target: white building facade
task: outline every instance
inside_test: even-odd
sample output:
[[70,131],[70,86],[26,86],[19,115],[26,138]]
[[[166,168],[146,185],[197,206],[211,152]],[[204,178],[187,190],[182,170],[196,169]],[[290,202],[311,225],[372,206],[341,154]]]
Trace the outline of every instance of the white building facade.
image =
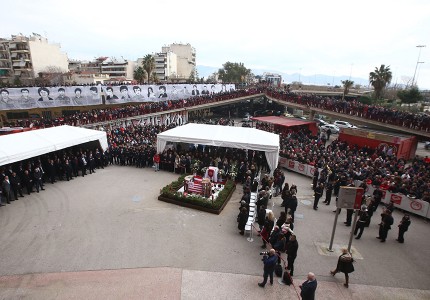
[[[11,39],[0,39],[0,66],[11,66],[8,72],[0,72],[1,79],[11,81],[17,78],[24,83],[30,83],[37,77],[39,72],[59,72],[64,73],[68,72],[68,58],[66,53],[62,52],[60,44],[48,43],[47,39],[37,34],[34,34],[28,37],[21,35],[12,35]],[[9,60],[8,64],[5,60]],[[7,76],[1,76],[2,74]]]
[[176,70],[176,75],[174,79],[173,77],[170,79],[184,80],[188,80],[192,76],[195,71],[196,67],[196,50],[189,44],[180,44],[174,43],[167,46],[162,46],[162,53],[166,53],[173,52],[176,56],[177,65]]

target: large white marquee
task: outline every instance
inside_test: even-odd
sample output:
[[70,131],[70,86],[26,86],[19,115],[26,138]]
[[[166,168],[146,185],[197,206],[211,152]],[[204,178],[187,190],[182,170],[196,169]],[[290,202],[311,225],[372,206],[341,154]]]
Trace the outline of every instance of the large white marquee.
[[278,166],[279,152],[279,136],[275,134],[253,128],[212,125],[190,123],[166,131],[157,135],[157,152],[160,153],[165,149],[167,142],[177,142],[225,147],[264,151],[269,166],[272,172]]
[[23,160],[59,150],[93,141],[99,141],[100,145],[103,150],[106,150],[108,146],[106,132],[65,125],[45,129],[41,129],[18,133],[0,136],[0,166]]

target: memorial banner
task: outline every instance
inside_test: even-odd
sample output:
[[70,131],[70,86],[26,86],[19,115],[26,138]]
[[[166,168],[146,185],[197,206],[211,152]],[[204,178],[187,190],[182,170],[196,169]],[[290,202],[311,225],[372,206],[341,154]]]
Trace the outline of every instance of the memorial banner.
[[[4,88],[0,90],[0,110],[7,110],[58,107],[67,106],[81,106],[107,104],[118,104],[148,102],[158,102],[162,101],[186,99],[196,96],[207,96],[235,90],[235,84],[167,84],[165,85],[133,85],[111,86],[83,86],[61,87],[37,87],[15,88]],[[104,96],[105,101],[102,100]]]
[[102,104],[101,90],[101,86],[75,86],[71,87],[38,87],[18,88],[0,89],[0,110],[24,109],[57,107],[68,106],[76,106],[97,105]]

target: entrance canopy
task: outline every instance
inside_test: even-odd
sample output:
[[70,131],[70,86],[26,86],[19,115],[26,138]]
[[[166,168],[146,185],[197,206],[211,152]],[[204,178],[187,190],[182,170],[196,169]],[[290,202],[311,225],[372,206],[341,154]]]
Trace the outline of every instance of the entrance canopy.
[[108,146],[106,132],[65,125],[45,129],[41,129],[0,136],[0,166],[23,160],[70,147],[93,141],[99,141],[100,145],[103,150],[106,150]]
[[265,117],[253,117],[252,120],[267,123],[273,124],[281,127],[294,129],[294,128],[298,129],[301,127],[305,127],[309,129],[312,133],[316,135],[318,130],[317,126],[315,121],[309,121],[292,118],[281,117],[277,116],[267,116]]
[[173,142],[177,142],[215,146],[220,147],[225,147],[264,151],[269,166],[272,171],[277,167],[279,156],[279,136],[275,134],[253,128],[212,125],[189,123],[166,131],[157,135],[157,152],[159,153],[164,150],[168,141]]

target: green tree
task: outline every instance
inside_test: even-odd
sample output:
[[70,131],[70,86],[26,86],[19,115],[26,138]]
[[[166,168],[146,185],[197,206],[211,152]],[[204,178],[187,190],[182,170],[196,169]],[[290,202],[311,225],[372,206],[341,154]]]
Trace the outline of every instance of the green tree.
[[151,78],[152,82],[157,84],[159,83],[159,79],[157,73],[155,72],[153,72],[151,76]]
[[407,104],[416,103],[423,100],[423,96],[419,91],[418,87],[414,86],[413,87],[407,90],[402,90],[397,93],[398,98],[400,99],[403,104]]
[[354,82],[355,81],[348,80],[344,80],[340,82],[344,85],[343,86],[344,89],[342,99],[343,101],[345,97],[349,92],[350,88],[353,86]]
[[133,77],[135,80],[139,82],[139,84],[143,84],[146,77],[146,75],[145,71],[142,66],[140,66],[134,70]]
[[219,79],[221,79],[224,83],[228,82],[237,83],[242,83],[246,82],[246,80],[251,74],[251,70],[246,68],[243,63],[237,63],[227,62],[223,64],[223,68],[219,69],[218,73]]
[[153,55],[149,54],[148,54],[143,58],[142,65],[142,66],[146,73],[148,79],[148,83],[152,78],[152,76],[151,76],[155,68],[155,59]]
[[385,88],[391,81],[392,77],[392,73],[389,66],[386,67],[383,63],[378,69],[376,66],[375,71],[369,73],[369,81],[372,86],[373,86],[375,93],[375,99],[378,100],[382,98],[383,92]]

